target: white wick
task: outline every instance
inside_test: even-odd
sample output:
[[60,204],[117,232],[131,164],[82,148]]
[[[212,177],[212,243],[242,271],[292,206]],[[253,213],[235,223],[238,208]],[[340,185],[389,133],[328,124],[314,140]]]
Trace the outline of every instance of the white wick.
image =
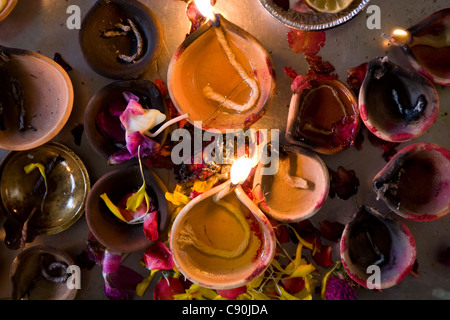
[[242,65],[237,61],[235,56],[230,47],[226,39],[221,26],[214,28],[218,40],[229,60],[232,65],[246,83],[250,87],[252,92],[248,101],[244,104],[239,104],[229,99],[225,96],[221,94],[215,92],[209,85],[203,88],[203,92],[207,98],[208,98],[222,104],[227,108],[232,109],[238,112],[244,112],[254,106],[259,98],[260,93],[258,85],[256,80],[249,77],[246,72]]
[[308,189],[308,181],[301,177],[293,176],[292,177],[289,173],[289,164],[288,160],[283,160],[284,164],[282,163],[280,164],[281,174],[281,175],[290,186],[295,188],[304,189]]
[[151,138],[153,138],[157,136],[162,132],[169,126],[186,118],[190,116],[189,115],[188,113],[181,115],[170,120],[164,123],[155,133],[151,133],[147,132],[146,135],[147,136]]

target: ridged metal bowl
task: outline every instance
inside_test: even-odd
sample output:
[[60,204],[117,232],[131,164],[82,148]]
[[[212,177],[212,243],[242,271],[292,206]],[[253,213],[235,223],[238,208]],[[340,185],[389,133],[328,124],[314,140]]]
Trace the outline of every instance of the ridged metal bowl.
[[289,27],[306,31],[315,31],[329,29],[342,24],[350,20],[363,10],[371,0],[354,0],[352,4],[347,8],[337,13],[324,13],[318,12],[306,13],[302,13],[292,9],[286,10],[278,6],[271,0],[259,0],[266,10],[277,20]]

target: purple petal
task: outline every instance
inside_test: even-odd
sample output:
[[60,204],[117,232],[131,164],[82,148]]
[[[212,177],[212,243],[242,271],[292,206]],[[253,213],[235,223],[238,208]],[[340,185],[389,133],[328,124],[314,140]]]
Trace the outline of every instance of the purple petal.
[[143,276],[142,276],[133,270],[123,266],[120,266],[116,272],[112,273],[106,275],[105,280],[105,293],[108,298],[114,300],[131,300],[135,296],[136,290],[136,286],[143,280]]
[[111,103],[110,104],[108,110],[111,115],[114,116],[119,116],[123,113],[126,108],[127,104],[122,102],[122,101],[117,100]]
[[123,92],[122,94],[124,98],[127,102],[128,103],[132,100],[134,100],[138,102],[139,102],[139,97],[138,97],[132,93],[130,92]]
[[111,139],[115,142],[125,142],[125,132],[120,121],[119,117],[113,116],[106,112],[102,112],[97,115],[96,119],[96,123],[97,127],[101,134]]
[[99,243],[97,239],[94,237],[92,233],[89,233],[87,240],[87,248],[89,259],[93,261],[98,265],[101,265],[104,257],[105,251],[105,247]]
[[105,250],[105,252],[103,262],[103,272],[106,273],[113,273],[117,271],[120,266],[121,260],[121,255],[117,253],[111,252],[109,250]]
[[117,164],[119,164],[127,161],[133,158],[134,156],[129,153],[126,147],[116,152],[111,155],[108,160],[108,163],[112,165]]

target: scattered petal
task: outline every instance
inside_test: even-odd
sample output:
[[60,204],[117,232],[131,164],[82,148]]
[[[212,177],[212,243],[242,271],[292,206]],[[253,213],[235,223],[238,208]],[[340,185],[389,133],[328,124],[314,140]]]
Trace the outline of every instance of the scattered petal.
[[133,270],[123,266],[120,266],[115,273],[108,273],[105,277],[105,293],[108,298],[112,300],[129,300],[133,299],[136,293],[136,288],[139,283],[143,280],[142,276]]
[[144,233],[147,238],[151,241],[153,241],[157,240],[159,236],[158,225],[158,214],[156,210],[155,210],[146,215],[144,219],[143,226]]
[[117,271],[119,269],[122,257],[121,258],[121,254],[115,253],[108,250],[105,250],[102,264],[104,273],[113,273]]
[[171,252],[163,242],[158,241],[149,248],[144,254],[143,260],[146,267],[150,270],[170,270],[174,268],[174,264]]
[[230,289],[217,290],[217,293],[221,296],[229,300],[236,300],[237,297],[247,291],[247,287],[245,286],[241,286],[241,287]]
[[339,241],[342,235],[345,225],[341,223],[337,222],[332,222],[328,220],[324,220],[319,223],[321,232],[321,235],[326,239],[335,242]]
[[330,176],[330,190],[329,195],[332,199],[336,194],[340,199],[346,200],[357,193],[360,184],[354,170],[347,170],[343,167],[339,166],[336,172],[330,169],[329,168]]
[[308,56],[313,56],[317,54],[324,45],[326,39],[326,35],[324,31],[306,31],[294,29],[290,29],[288,33],[288,42],[290,47],[294,53],[303,53]]
[[179,279],[171,277],[167,278],[168,279],[162,278],[156,285],[153,294],[153,299],[156,300],[174,300],[174,295],[181,294],[185,292],[185,289],[183,285],[180,281]]

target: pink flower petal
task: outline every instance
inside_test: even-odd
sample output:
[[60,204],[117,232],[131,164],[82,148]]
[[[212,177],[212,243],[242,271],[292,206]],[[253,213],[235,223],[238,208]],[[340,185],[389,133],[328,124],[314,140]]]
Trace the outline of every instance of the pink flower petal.
[[158,226],[158,215],[156,210],[151,212],[145,217],[143,224],[143,230],[145,235],[150,241],[154,241],[158,239],[159,235]]
[[174,268],[174,264],[171,252],[163,242],[158,241],[149,248],[144,254],[143,260],[146,266],[150,270],[170,270]]
[[179,279],[171,277],[167,278],[168,279],[162,278],[156,285],[153,294],[153,299],[156,300],[173,300],[173,296],[177,294],[185,293],[185,289],[183,285],[180,281]]

